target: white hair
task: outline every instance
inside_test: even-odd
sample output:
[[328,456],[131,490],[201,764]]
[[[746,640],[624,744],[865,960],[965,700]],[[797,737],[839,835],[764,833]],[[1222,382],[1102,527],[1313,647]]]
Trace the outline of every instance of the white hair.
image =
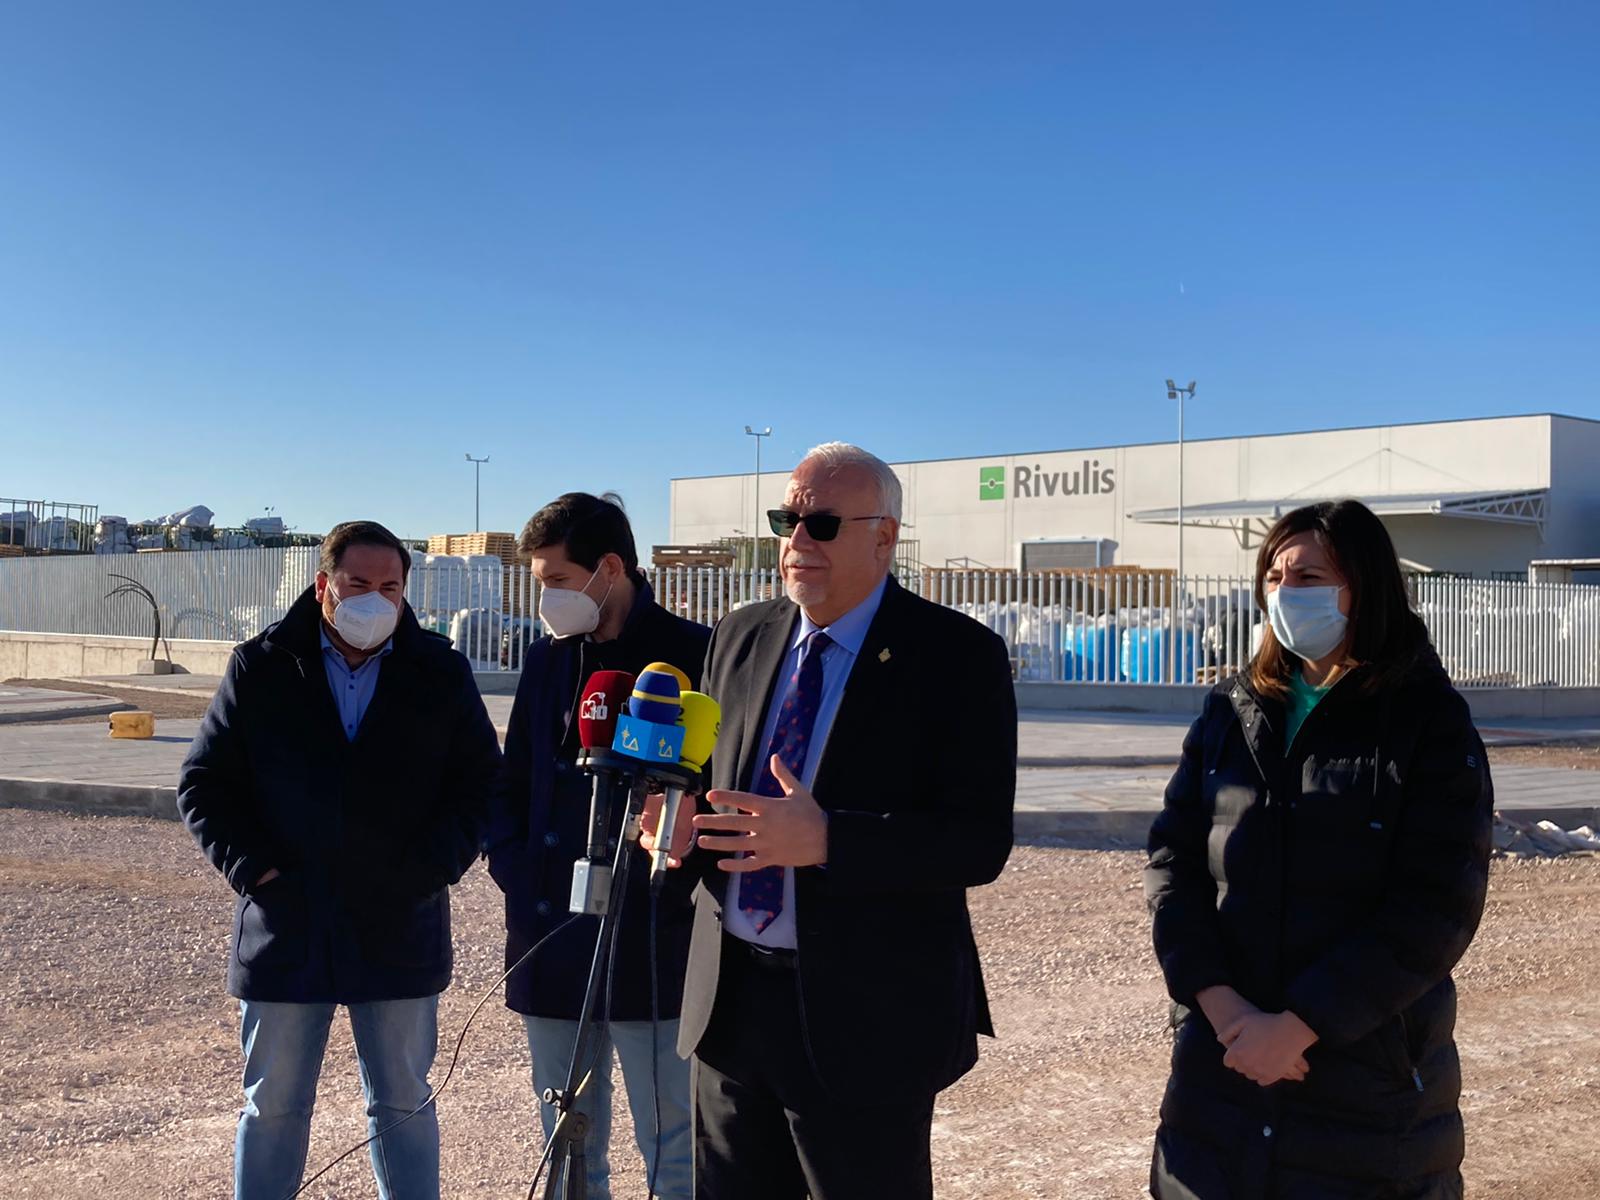
[[859,447],[848,443],[835,441],[815,446],[805,454],[800,465],[815,464],[823,466],[831,474],[845,468],[860,468],[870,473],[877,487],[879,515],[891,517],[899,523],[902,513],[902,488],[898,477],[891,467],[878,457]]

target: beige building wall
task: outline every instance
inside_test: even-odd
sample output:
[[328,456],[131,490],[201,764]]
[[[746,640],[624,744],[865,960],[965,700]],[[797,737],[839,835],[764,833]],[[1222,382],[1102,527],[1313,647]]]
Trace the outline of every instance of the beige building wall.
[[[1551,489],[1545,535],[1532,527],[1432,516],[1395,517],[1387,521],[1402,557],[1419,569],[1481,573],[1521,569],[1533,558],[1600,553],[1600,423],[1537,415],[1189,442],[1184,449],[1184,500],[1189,507],[1242,500],[1297,502],[1345,495],[1358,497]],[[1135,521],[1130,513],[1178,505],[1178,445],[1173,443],[893,464],[906,490],[905,537],[918,539],[923,564],[937,566],[958,558],[998,567],[1019,566],[1022,541],[1036,538],[1095,537],[1113,540],[1115,563],[1165,569],[1177,566],[1177,528]],[[710,540],[747,526],[753,506],[750,474],[672,481],[671,534],[677,543]],[[1185,529],[1185,561],[1189,574],[1243,574],[1252,570],[1254,550],[1241,548],[1232,530]],[[985,499],[979,490],[984,468],[1004,468],[1004,499]],[[777,506],[787,473],[763,474],[762,508]]]

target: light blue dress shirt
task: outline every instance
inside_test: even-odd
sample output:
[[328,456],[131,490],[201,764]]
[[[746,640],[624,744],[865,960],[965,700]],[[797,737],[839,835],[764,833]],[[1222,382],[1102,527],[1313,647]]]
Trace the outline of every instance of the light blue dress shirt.
[[376,652],[353,669],[327,636],[326,629],[319,629],[326,676],[348,740],[354,740],[376,690],[382,659],[392,653],[392,637]]
[[[800,780],[807,788],[811,787],[850,674],[887,588],[887,576],[862,602],[828,626],[819,627],[802,611],[791,645],[779,669],[768,703],[758,753],[764,753],[771,744],[779,714],[798,670],[803,642],[820,628],[833,641],[822,653],[823,681],[819,705]],[[793,949],[796,945],[795,894],[794,869],[785,869],[783,910],[764,931],[758,933],[751,915],[738,909],[738,875],[731,876],[723,912],[725,929],[731,934],[760,945]],[[760,776],[759,763],[752,772],[752,781]]]

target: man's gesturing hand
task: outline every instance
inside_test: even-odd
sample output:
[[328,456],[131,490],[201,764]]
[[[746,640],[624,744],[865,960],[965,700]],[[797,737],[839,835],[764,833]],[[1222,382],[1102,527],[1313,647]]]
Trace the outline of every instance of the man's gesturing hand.
[[779,798],[715,789],[706,796],[713,805],[734,806],[741,810],[738,814],[699,814],[694,817],[694,827],[699,833],[696,844],[705,850],[743,852],[741,857],[720,860],[718,866],[726,872],[741,873],[774,866],[799,867],[825,864],[827,857],[828,818],[805,786],[799,782],[776,754],[771,757],[771,772],[785,794]]

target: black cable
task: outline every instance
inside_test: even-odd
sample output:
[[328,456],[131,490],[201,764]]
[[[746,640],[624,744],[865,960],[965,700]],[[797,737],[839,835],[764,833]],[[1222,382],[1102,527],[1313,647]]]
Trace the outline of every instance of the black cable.
[[484,1006],[499,990],[516,970],[529,960],[554,936],[579,917],[576,913],[559,924],[520,957],[480,999],[469,1015],[458,1038],[450,1064],[444,1079],[423,1102],[410,1112],[345,1151],[304,1182],[284,1200],[294,1200],[319,1179],[347,1158],[365,1148],[419,1114],[435,1103],[451,1082],[468,1032]]
[[651,1064],[654,1129],[655,1133],[654,1154],[647,1183],[647,1200],[654,1200],[662,1151],[661,1104],[659,1072],[659,990],[657,937],[658,895],[653,887],[650,894],[649,935],[649,960],[651,1003]]

